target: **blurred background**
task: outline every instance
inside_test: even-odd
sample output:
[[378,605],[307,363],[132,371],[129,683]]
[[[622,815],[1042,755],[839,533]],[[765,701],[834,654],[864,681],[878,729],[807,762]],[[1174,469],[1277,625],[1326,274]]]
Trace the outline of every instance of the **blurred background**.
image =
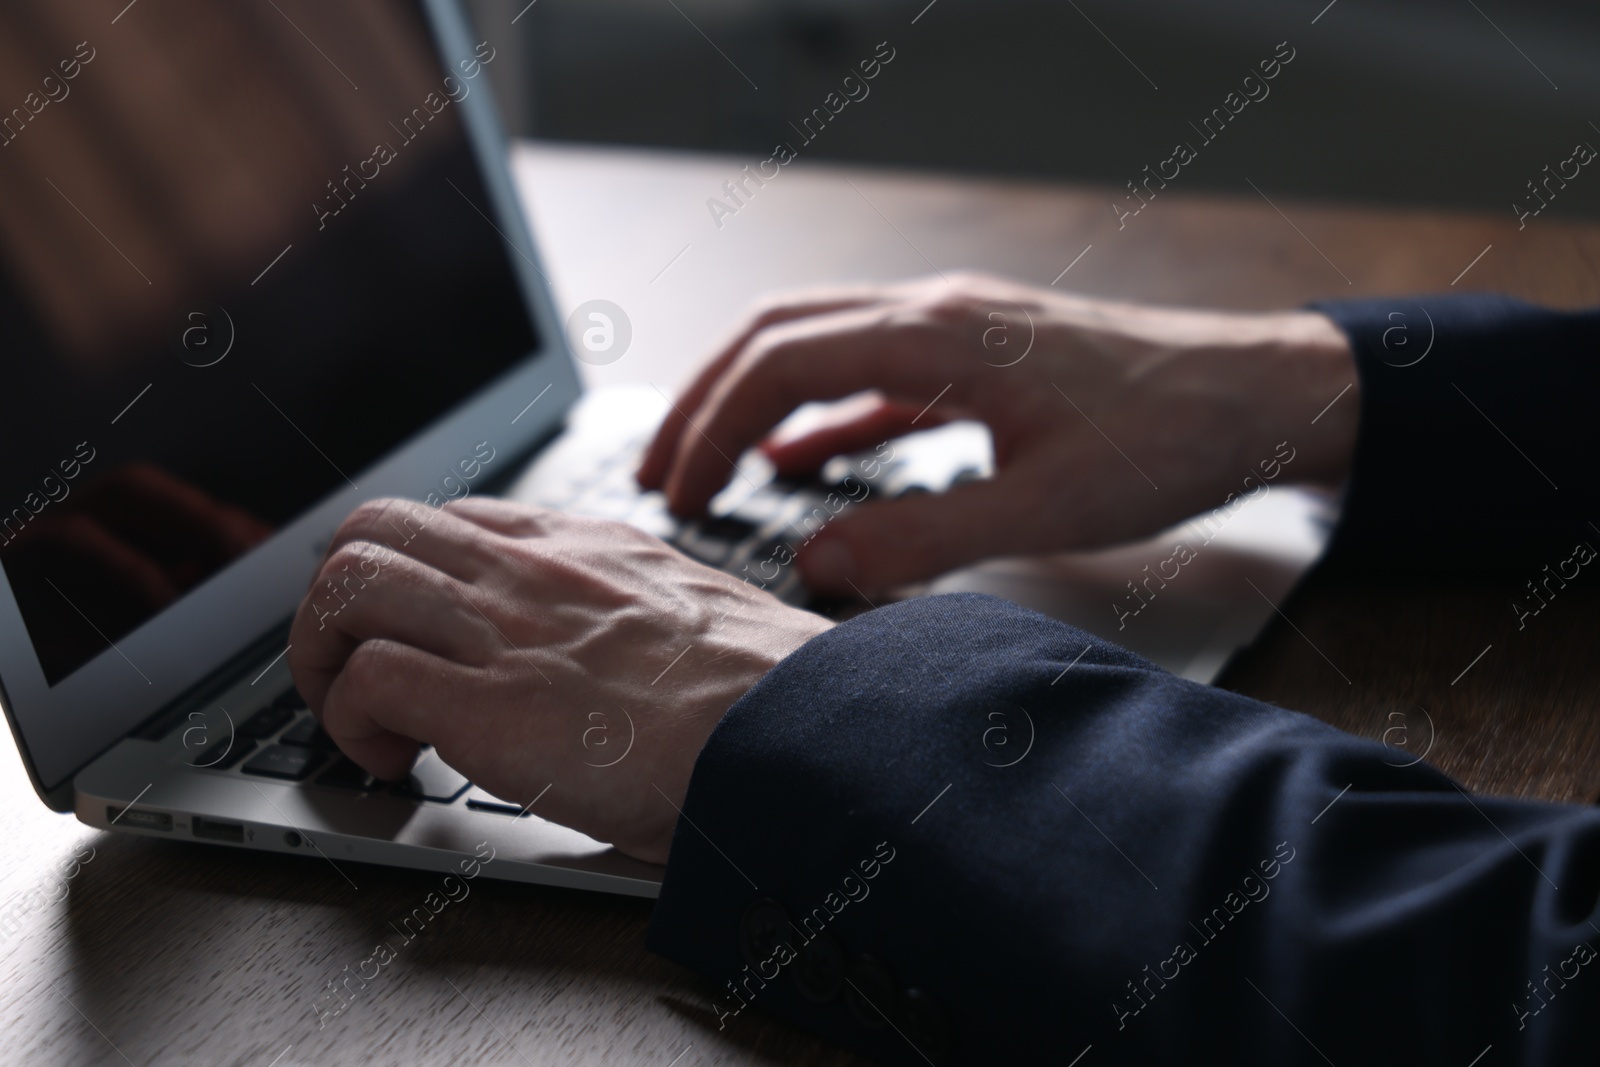
[[[807,157],[1121,185],[1165,158],[1213,108],[1285,40],[1296,58],[1178,180],[1183,191],[1249,192],[1246,177],[1274,195],[1394,205],[1434,205],[1510,214],[1514,199],[1533,207],[1526,185],[1567,160],[1580,140],[1600,145],[1600,5],[1593,0],[1390,0],[1142,0],[783,0],[535,0],[468,0],[476,20],[514,55],[489,69],[513,133],[552,140],[722,151],[763,159],[882,40],[891,43],[897,58],[872,84],[869,98],[846,108],[804,152]],[[1548,200],[1546,215],[1589,218],[1600,214],[1600,175],[1584,171]]]

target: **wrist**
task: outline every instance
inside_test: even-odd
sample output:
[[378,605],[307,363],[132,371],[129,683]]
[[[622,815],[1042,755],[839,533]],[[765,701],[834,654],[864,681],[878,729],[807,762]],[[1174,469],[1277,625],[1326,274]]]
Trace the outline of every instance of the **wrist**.
[[1286,473],[1293,481],[1338,489],[1347,479],[1353,459],[1360,418],[1360,384],[1354,352],[1346,335],[1326,316],[1309,310],[1252,315],[1215,315],[1208,324],[1196,326],[1201,360],[1215,381],[1228,383],[1238,417],[1234,445],[1239,451],[1237,460],[1249,466],[1252,457],[1273,455],[1282,444],[1292,448],[1296,460]]
[[1328,317],[1316,312],[1293,312],[1282,315],[1282,346],[1276,357],[1280,392],[1270,406],[1282,426],[1281,433],[1304,441],[1295,479],[1334,488],[1343,485],[1351,470],[1360,423],[1361,387],[1354,351],[1347,337]]

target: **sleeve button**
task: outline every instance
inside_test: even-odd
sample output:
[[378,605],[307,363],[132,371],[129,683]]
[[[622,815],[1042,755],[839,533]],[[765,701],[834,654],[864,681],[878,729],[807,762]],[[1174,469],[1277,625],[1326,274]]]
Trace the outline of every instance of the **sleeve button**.
[[800,949],[796,957],[789,965],[793,980],[802,997],[813,1003],[822,1004],[829,1003],[837,999],[844,987],[845,965],[845,954],[837,939],[825,932],[819,934]]
[[758,968],[775,954],[778,945],[790,939],[792,929],[787,912],[780,904],[769,898],[762,898],[751,904],[743,914],[740,925],[740,947],[745,960],[753,967]]

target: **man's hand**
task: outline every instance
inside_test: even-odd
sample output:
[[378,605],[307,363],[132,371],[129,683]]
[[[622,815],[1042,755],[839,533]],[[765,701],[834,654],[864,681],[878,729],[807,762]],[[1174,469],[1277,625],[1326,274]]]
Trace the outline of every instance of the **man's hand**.
[[341,527],[293,624],[289,660],[298,688],[341,749],[379,778],[404,778],[422,741],[433,744],[444,761],[493,794],[524,805],[550,786],[535,811],[650,862],[665,862],[694,761],[713,727],[732,704],[781,659],[833,624],[680,555],[662,542],[623,524],[577,518],[495,500],[472,498],[436,510],[407,501],[380,501],[360,506]]
[[[992,431],[998,476],[941,494],[870,503],[839,515],[798,558],[802,576],[817,591],[847,595],[916,581],[982,558],[1088,548],[1136,539],[1216,505],[1274,458],[1281,441],[1294,450],[1293,479],[1335,485],[1342,481],[1354,449],[1360,386],[1317,417],[1346,388],[1357,383],[1353,355],[1340,330],[1316,313],[1230,314],[1116,304],[979,276],[779,298],[755,314],[680,397],[646,454],[637,477],[644,488],[663,488],[675,513],[697,515],[728,479],[729,461],[757,442],[784,473],[807,473],[837,454],[863,449],[891,436],[961,418],[982,420]],[[802,402],[843,398],[866,391],[876,394],[831,426],[782,442],[767,437],[776,425]]]

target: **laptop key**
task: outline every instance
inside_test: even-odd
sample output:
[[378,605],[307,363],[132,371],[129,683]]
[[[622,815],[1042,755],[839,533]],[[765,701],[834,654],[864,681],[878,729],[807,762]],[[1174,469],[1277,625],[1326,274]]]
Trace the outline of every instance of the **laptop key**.
[[753,536],[758,530],[757,526],[741,519],[730,517],[718,517],[685,527],[674,540],[675,545],[686,554],[708,565],[717,566],[729,559],[737,545]]
[[617,520],[624,520],[635,504],[639,495],[637,490],[621,487],[603,486],[581,498],[569,509],[587,516]]
[[219,739],[211,745],[187,758],[186,762],[199,769],[223,770],[231,768],[257,748],[257,743],[254,739],[238,736],[227,739]]
[[243,765],[243,773],[294,781],[300,781],[310,776],[327,758],[324,752],[302,747],[281,745],[271,745],[260,752]]
[[238,728],[238,735],[257,739],[269,737],[291,721],[296,713],[294,709],[273,705],[259,711],[243,722]]
[[273,700],[272,707],[298,709],[306,708],[307,704],[295,687],[292,686]]
[[730,516],[721,516],[707,519],[697,524],[696,530],[704,536],[732,543],[736,543],[749,537],[756,532],[756,528],[752,523]]
[[317,718],[312,715],[305,715],[279,737],[279,743],[325,750],[332,750],[337,748],[336,744],[326,732]]
[[336,788],[365,792],[376,791],[389,784],[376,778],[346,757],[342,757],[316,780],[316,784]]
[[429,751],[415,766],[405,781],[396,784],[394,791],[396,795],[443,803],[452,802],[469,784],[468,780],[440,760],[436,752]]
[[732,509],[729,516],[758,527],[766,526],[780,516],[789,506],[792,496],[791,492],[780,488],[772,483],[761,487]]
[[972,466],[966,466],[958,470],[953,476],[950,483],[952,487],[967,484],[971,482],[986,480],[986,476],[982,470]]
[[680,533],[683,524],[669,513],[660,498],[660,494],[653,493],[641,496],[625,521],[631,525],[662,540],[671,541]]

